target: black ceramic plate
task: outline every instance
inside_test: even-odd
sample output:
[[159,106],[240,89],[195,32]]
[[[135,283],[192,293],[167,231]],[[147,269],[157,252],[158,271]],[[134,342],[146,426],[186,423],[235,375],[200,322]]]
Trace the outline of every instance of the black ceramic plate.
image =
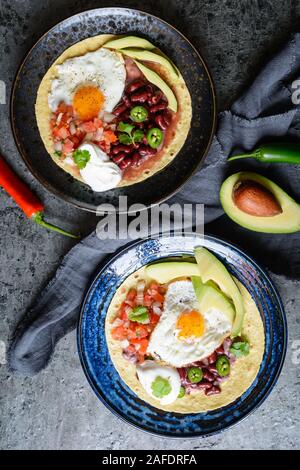
[[[140,11],[120,8],[102,8],[84,12],[71,17],[56,25],[35,44],[26,57],[17,74],[13,89],[11,101],[11,117],[14,136],[19,150],[26,164],[35,177],[51,192],[80,208],[95,212],[100,204],[109,203],[118,208],[119,196],[127,196],[128,205],[139,203],[149,206],[162,201],[174,194],[189,178],[203,161],[210,145],[215,127],[216,109],[214,88],[210,74],[203,60],[194,48],[182,34],[161,19]],[[37,91],[41,80],[51,65],[62,52],[70,46],[82,40],[102,33],[107,34],[133,34],[145,37],[151,41],[174,61],[184,77],[192,98],[193,110],[192,126],[185,144],[179,155],[163,170],[141,183],[120,189],[111,190],[104,193],[95,193],[87,186],[74,179],[55,164],[47,153],[40,137],[35,118],[34,107]]]

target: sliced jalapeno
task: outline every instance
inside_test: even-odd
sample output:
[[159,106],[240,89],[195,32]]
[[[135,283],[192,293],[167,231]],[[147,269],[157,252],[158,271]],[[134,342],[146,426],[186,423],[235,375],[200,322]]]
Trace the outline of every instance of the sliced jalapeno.
[[137,106],[133,108],[132,108],[130,112],[130,116],[133,121],[136,122],[141,122],[145,121],[148,117],[148,112],[146,108],[142,106]]
[[185,396],[185,389],[182,385],[180,388],[180,390],[178,396],[178,398],[181,398]]
[[216,363],[216,368],[218,372],[219,375],[223,377],[229,375],[230,371],[230,362],[226,355],[220,355],[217,360]]
[[147,141],[150,147],[154,149],[158,148],[162,142],[163,140],[164,135],[162,131],[158,128],[153,128],[149,130],[147,134]]
[[188,379],[193,383],[197,383],[201,381],[203,377],[203,373],[201,368],[196,367],[192,367],[188,369]]

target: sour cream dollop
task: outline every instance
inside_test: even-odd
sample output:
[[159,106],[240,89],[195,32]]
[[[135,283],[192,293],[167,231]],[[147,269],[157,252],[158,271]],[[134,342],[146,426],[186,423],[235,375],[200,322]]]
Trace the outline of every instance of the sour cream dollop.
[[89,185],[95,192],[103,192],[114,188],[118,185],[122,178],[122,172],[118,166],[110,160],[107,154],[94,144],[85,142],[78,147],[79,150],[87,150],[90,155],[90,159],[84,168],[79,171],[85,183]]

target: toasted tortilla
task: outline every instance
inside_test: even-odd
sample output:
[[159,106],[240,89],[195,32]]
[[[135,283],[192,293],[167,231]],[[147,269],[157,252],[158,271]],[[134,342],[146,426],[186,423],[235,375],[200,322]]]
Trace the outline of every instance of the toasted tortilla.
[[[159,64],[144,62],[144,64],[156,71],[168,84],[172,89],[176,96],[178,101],[178,109],[176,123],[169,132],[173,135],[168,135],[166,144],[161,151],[154,157],[148,159],[144,159],[139,167],[125,172],[119,186],[127,186],[143,181],[164,168],[167,165],[174,159],[182,147],[187,137],[190,127],[192,115],[192,108],[190,95],[184,80],[180,74],[177,79],[171,75],[169,71]],[[48,95],[51,90],[51,84],[53,79],[57,78],[57,70],[56,66],[71,58],[83,55],[89,52],[97,50],[101,47],[109,40],[119,36],[111,35],[99,35],[94,37],[88,38],[75,44],[64,51],[56,60],[52,65],[43,78],[39,87],[35,107],[36,120],[40,134],[47,151],[55,163],[79,181],[84,182],[77,167],[65,162],[54,156],[54,146],[51,134],[50,125],[51,111],[48,104]]]
[[221,384],[221,393],[217,395],[206,396],[203,391],[193,391],[169,405],[161,405],[159,401],[148,395],[141,385],[136,375],[136,366],[123,357],[120,341],[114,341],[111,335],[112,323],[116,317],[119,308],[121,304],[125,299],[128,289],[135,287],[139,280],[149,280],[144,267],[139,270],[128,277],[125,281],[118,289],[113,298],[108,310],[105,325],[106,339],[112,361],[121,378],[132,390],[138,397],[154,407],[167,411],[186,414],[187,413],[199,413],[220,408],[233,402],[243,394],[251,385],[257,376],[264,353],[265,341],[263,322],[255,303],[246,289],[239,282],[238,284],[241,291],[245,306],[246,312],[242,331],[242,335],[246,337],[250,344],[250,352],[248,356],[238,358],[231,368],[230,377]]

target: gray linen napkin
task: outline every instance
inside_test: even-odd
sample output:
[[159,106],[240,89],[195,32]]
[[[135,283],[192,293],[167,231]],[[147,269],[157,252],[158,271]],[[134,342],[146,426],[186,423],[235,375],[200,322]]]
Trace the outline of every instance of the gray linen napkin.
[[[296,278],[300,277],[300,234],[282,235],[260,234],[248,231],[231,222],[223,213],[219,200],[219,188],[226,175],[244,169],[257,171],[273,179],[294,197],[299,199],[299,167],[286,165],[262,165],[255,162],[249,162],[226,164],[227,157],[231,152],[251,150],[261,142],[297,138],[299,134],[300,107],[293,105],[291,100],[292,82],[300,77],[300,34],[296,33],[279,53],[265,66],[252,85],[233,105],[230,111],[220,112],[217,132],[203,167],[184,187],[181,191],[168,202],[190,203],[205,203],[206,233],[218,234],[250,251],[262,263],[275,272],[280,272]],[[11,344],[8,356],[9,366],[13,371],[27,375],[34,375],[46,366],[54,349],[56,342],[76,325],[80,306],[87,288],[93,276],[107,255],[107,251],[113,252],[125,245],[124,240],[100,241],[94,232],[70,250],[53,278],[27,313],[26,318],[17,329]],[[292,266],[286,261],[293,252]]]

